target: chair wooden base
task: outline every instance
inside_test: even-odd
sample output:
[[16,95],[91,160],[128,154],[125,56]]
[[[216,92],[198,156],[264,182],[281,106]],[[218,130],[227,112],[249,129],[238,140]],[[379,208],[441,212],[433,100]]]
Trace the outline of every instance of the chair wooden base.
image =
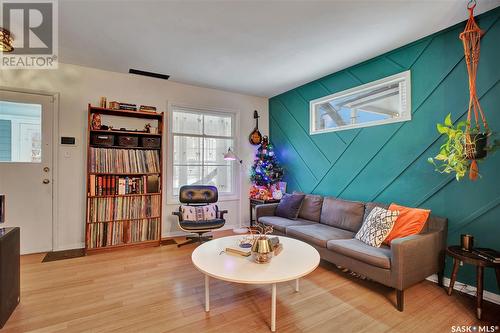
[[191,236],[187,236],[186,239],[187,239],[185,242],[177,244],[177,247],[181,247],[182,246],[199,242],[200,244],[207,241],[211,240],[213,236],[209,235],[210,236],[202,236],[202,234],[207,232],[205,231],[202,233],[198,233],[197,235]]

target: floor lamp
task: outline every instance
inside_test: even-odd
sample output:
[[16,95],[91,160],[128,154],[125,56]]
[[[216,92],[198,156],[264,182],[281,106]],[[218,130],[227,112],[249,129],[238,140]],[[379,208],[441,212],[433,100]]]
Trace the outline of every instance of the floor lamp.
[[[231,148],[232,147],[229,147],[227,152],[223,154],[224,158],[224,160],[233,161],[238,161],[240,165],[240,175],[241,173],[241,168],[243,164],[243,160],[238,157]],[[239,188],[240,190],[240,199],[238,207],[238,211],[239,213],[238,217],[239,219],[238,228],[234,228],[233,231],[235,233],[240,233],[238,234],[247,233],[248,229],[243,227],[242,225],[241,204],[241,188]]]

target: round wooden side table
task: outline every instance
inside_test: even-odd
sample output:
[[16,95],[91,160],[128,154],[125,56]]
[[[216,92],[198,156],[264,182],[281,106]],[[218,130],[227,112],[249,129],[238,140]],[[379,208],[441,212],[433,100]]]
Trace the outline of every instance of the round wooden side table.
[[461,246],[449,246],[446,251],[449,256],[453,258],[454,262],[450,283],[448,289],[448,295],[451,295],[455,281],[456,281],[457,274],[460,263],[470,264],[476,266],[477,291],[476,296],[476,314],[478,319],[481,319],[482,313],[483,287],[483,283],[484,267],[490,267],[495,268],[497,283],[500,290],[500,264],[489,261],[469,251],[462,250]]

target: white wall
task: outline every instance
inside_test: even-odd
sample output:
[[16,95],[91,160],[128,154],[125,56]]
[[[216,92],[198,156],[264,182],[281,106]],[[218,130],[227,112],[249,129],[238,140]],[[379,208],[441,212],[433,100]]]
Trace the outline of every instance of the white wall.
[[[73,147],[58,145],[58,170],[54,184],[58,193],[58,210],[55,214],[57,223],[54,242],[54,250],[83,247],[85,219],[85,165],[86,123],[87,103],[98,105],[100,96],[106,96],[108,101],[115,100],[140,104],[155,105],[161,110],[166,111],[168,103],[216,109],[233,110],[239,113],[238,153],[244,161],[244,168],[241,172],[240,200],[223,201],[219,203],[220,207],[228,210],[227,227],[237,226],[239,220],[238,213],[241,206],[242,219],[246,224],[249,219],[248,197],[249,183],[248,179],[249,167],[253,161],[255,148],[248,141],[248,135],[254,129],[253,110],[258,110],[261,116],[259,124],[262,134],[268,134],[268,99],[205,88],[156,79],[106,71],[61,63],[58,70],[2,70],[0,74],[0,88],[37,91],[60,94],[59,105],[59,136],[75,136],[77,145]],[[168,205],[164,194],[163,219],[163,236],[180,234],[171,212],[179,207],[173,203]],[[163,190],[167,189],[165,176]],[[164,156],[170,156],[165,151]]]

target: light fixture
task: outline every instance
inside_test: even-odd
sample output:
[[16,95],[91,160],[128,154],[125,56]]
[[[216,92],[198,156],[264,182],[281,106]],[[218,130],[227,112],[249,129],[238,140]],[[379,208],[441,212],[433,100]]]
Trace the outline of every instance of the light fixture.
[[241,165],[243,161],[235,154],[233,150],[229,147],[227,152],[223,154],[224,160],[236,161],[240,161],[239,162]]
[[10,31],[0,27],[0,51],[3,52],[11,52],[14,50],[13,43],[13,38],[10,32]]

